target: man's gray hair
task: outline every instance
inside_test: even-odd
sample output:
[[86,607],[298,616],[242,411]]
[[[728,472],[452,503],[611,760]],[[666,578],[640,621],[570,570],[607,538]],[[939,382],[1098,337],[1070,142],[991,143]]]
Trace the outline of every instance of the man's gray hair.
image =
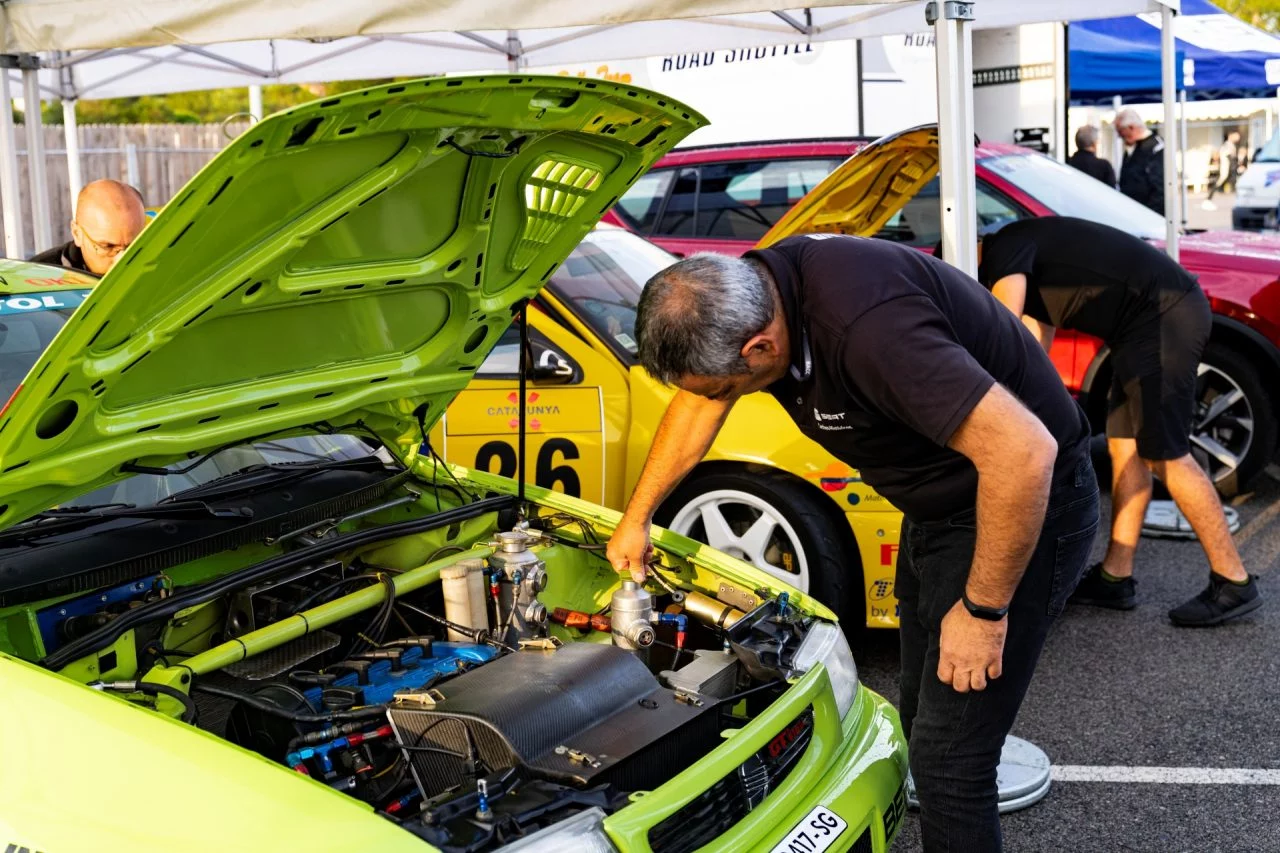
[[1114,123],[1117,128],[1126,127],[1144,127],[1145,123],[1137,111],[1131,108],[1127,108],[1120,111],[1116,116]]
[[1086,125],[1079,128],[1075,134],[1075,142],[1077,149],[1084,150],[1093,150],[1097,145],[1099,134],[1097,128],[1091,125]]
[[747,341],[770,325],[775,315],[774,295],[761,263],[712,253],[699,253],[678,262],[653,276],[646,285],[638,305],[635,328],[640,362],[649,373],[667,385],[684,376],[727,376],[745,374],[750,370],[740,352]]

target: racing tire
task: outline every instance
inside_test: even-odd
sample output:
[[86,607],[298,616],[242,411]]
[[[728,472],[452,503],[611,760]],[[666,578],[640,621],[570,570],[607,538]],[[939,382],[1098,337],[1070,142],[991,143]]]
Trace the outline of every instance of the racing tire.
[[717,471],[686,479],[664,503],[655,516],[656,523],[749,562],[774,577],[816,598],[836,613],[852,646],[866,625],[863,571],[853,533],[839,509],[809,486],[780,471],[758,466],[741,469]]
[[1192,454],[1207,471],[1223,497],[1231,497],[1245,490],[1251,481],[1270,461],[1276,449],[1277,423],[1275,404],[1257,368],[1246,355],[1220,343],[1210,343],[1203,356],[1197,379],[1197,400],[1192,425]]

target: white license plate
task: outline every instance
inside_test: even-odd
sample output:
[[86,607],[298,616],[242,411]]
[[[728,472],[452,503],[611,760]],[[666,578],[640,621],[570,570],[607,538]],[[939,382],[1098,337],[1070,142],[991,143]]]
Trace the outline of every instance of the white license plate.
[[820,853],[830,848],[848,827],[845,821],[828,808],[818,805],[812,810],[772,849],[771,853]]

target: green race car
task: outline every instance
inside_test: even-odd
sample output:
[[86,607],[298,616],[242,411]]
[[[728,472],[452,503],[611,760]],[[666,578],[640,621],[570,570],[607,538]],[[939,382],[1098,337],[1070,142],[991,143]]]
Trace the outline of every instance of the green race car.
[[12,851],[264,850],[349,851],[885,851],[904,813],[905,746],[894,709],[859,684],[847,641],[826,607],[746,564],[668,531],[655,530],[656,564],[647,587],[621,582],[602,555],[617,513],[492,475],[442,464],[426,437],[526,301],[634,180],[704,119],[685,106],[642,89],[591,80],[508,76],[422,80],[345,94],[265,119],[237,139],[166,206],[100,284],[66,271],[8,261],[0,270],[0,452],[0,845]]

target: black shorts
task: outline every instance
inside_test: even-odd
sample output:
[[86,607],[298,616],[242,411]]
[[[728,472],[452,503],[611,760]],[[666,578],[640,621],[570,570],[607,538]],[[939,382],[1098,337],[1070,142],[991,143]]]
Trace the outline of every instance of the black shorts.
[[1191,451],[1189,439],[1196,397],[1197,368],[1209,338],[1212,316],[1208,300],[1197,286],[1161,314],[1112,345],[1111,363],[1114,371],[1105,433],[1110,438],[1136,438],[1138,456],[1151,461],[1178,459]]

